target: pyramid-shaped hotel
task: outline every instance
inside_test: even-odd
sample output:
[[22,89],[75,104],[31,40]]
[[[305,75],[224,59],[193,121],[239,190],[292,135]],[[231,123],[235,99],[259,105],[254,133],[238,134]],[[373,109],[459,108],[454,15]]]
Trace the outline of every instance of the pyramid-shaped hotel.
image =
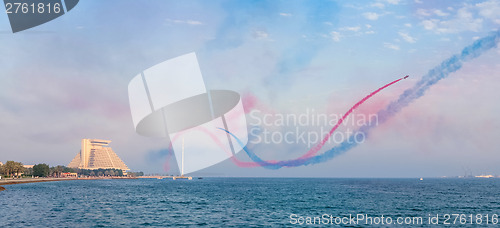
[[97,169],[120,169],[124,171],[130,170],[127,166],[109,146],[110,140],[90,139],[82,139],[81,151],[74,158],[67,166],[71,168],[88,169],[92,170]]

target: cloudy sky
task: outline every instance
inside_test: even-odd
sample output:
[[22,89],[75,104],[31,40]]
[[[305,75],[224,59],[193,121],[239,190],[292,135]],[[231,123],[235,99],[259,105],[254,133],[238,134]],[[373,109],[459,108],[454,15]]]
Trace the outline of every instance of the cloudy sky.
[[[299,115],[310,110],[323,114],[341,114],[371,91],[409,73],[411,77],[384,90],[359,108],[358,113],[375,113],[416,83],[423,75],[449,57],[500,27],[500,1],[454,1],[397,0],[353,1],[159,1],[108,0],[104,1],[82,1],[66,15],[32,29],[12,34],[6,13],[0,16],[0,149],[0,161],[14,160],[29,164],[42,163],[67,165],[78,152],[81,138],[99,138],[113,140],[111,146],[132,170],[153,173],[174,172],[175,167],[165,172],[165,163],[176,165],[165,154],[166,142],[158,138],[146,138],[135,133],[128,103],[127,85],[134,76],[157,63],[191,52],[196,52],[207,88],[235,90],[245,97],[248,123],[252,123],[250,111]],[[497,89],[499,84],[500,49],[494,48],[475,59],[464,63],[462,68],[437,84],[387,122],[375,128],[365,142],[344,154],[322,164],[274,170],[238,167],[229,160],[199,172],[199,175],[236,176],[399,177],[459,176],[467,169],[475,174],[500,174],[500,141],[500,125]],[[264,159],[285,160],[299,157],[309,149],[306,144],[268,143],[251,143],[252,150]],[[295,130],[296,126],[259,126],[272,132]],[[318,130],[317,125],[298,129],[312,133]],[[241,160],[250,161],[244,152],[237,155]],[[327,143],[325,149],[336,145]]]

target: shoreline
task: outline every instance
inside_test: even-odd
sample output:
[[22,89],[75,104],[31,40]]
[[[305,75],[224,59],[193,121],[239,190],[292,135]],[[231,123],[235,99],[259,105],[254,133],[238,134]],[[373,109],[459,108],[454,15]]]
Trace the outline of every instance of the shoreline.
[[4,179],[0,180],[0,191],[6,190],[7,189],[4,187],[2,186],[7,185],[22,184],[29,183],[48,182],[59,181],[80,180],[94,180],[115,179],[138,179],[135,177],[94,177],[90,178],[34,178],[14,179]]
[[0,186],[7,185],[19,184],[28,183],[45,182],[58,181],[71,180],[75,180],[78,178],[27,178],[23,179],[11,179],[3,180],[3,178],[0,182]]

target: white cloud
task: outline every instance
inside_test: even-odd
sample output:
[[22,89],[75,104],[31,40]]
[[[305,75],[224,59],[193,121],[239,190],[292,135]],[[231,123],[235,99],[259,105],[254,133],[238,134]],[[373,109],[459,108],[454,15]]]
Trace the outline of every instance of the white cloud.
[[500,24],[500,2],[498,1],[488,1],[480,3],[479,3],[475,5],[478,9],[479,10],[479,14],[485,18],[491,20],[495,23]]
[[360,26],[356,26],[354,27],[344,27],[339,30],[348,31],[358,32],[361,28]]
[[199,21],[193,20],[186,20],[170,19],[166,19],[166,21],[178,24],[182,24],[195,25],[202,25],[203,23]]
[[333,31],[329,34],[331,35],[331,39],[336,42],[339,42],[341,37],[342,37],[340,33],[335,31]]
[[382,9],[386,6],[382,3],[378,2],[374,3],[370,6]]
[[372,12],[365,12],[367,13],[363,13],[363,16],[368,19],[371,20],[377,20],[380,16],[379,14]]
[[261,30],[257,30],[253,32],[253,37],[257,39],[265,39],[269,37],[269,34],[266,32]]
[[415,0],[414,2],[418,4],[422,4],[423,2],[420,0]]
[[333,26],[333,23],[326,21],[328,22],[323,22],[324,24],[329,26]]
[[442,22],[443,26],[451,28],[449,30],[453,32],[456,31],[464,30],[471,31],[479,31],[482,26],[482,19],[478,18],[474,18],[473,14],[469,12],[469,10],[465,7],[458,10],[457,13],[456,19],[450,21],[446,21]]
[[418,10],[417,8],[416,14],[421,17],[429,17],[435,15],[441,17],[445,17],[450,15],[450,13],[443,12],[442,10],[436,9],[428,9],[430,10],[420,8]]
[[283,12],[279,13],[280,16],[289,17],[293,15],[290,13],[286,13]]
[[[369,30],[373,27],[369,24],[365,24],[364,26],[363,26],[343,27],[338,30],[342,31],[346,31],[346,34],[352,36],[358,36],[364,34],[373,34],[376,32],[372,30]],[[335,34],[335,36],[339,35],[338,38],[343,37],[345,37],[339,34]],[[366,31],[365,29],[366,27]],[[350,33],[351,32],[353,33]],[[335,38],[334,39],[335,41]]]
[[[436,18],[428,19],[423,20],[421,23],[426,30],[431,30],[437,33],[456,33],[464,31],[471,31],[476,32],[480,30],[482,26],[483,19],[474,17],[470,10],[467,6],[458,9],[456,14],[451,19],[447,20],[441,20]],[[432,13],[437,15],[436,10]]]
[[391,43],[384,43],[384,47],[390,49],[396,50],[400,50],[399,46]]
[[418,10],[417,8],[416,14],[419,16],[426,17],[431,16],[431,14],[428,10],[419,8]]
[[437,26],[436,27],[437,20],[425,20],[421,22],[423,23],[422,24],[426,30],[432,30],[436,28]]
[[477,36],[472,37],[473,40],[477,40],[481,37]]
[[404,24],[405,27],[411,28],[412,26],[412,24],[408,23]]
[[387,3],[395,5],[399,4],[400,0],[386,0]]
[[363,8],[362,6],[358,4],[354,5],[355,4],[348,4],[350,3],[346,4],[345,3],[344,7],[349,8],[355,9],[358,10],[362,10]]
[[202,25],[203,23],[199,21],[193,20],[187,20],[186,23],[192,25]]
[[432,12],[436,15],[442,17],[444,17],[449,15],[449,13],[446,13],[440,10],[436,9]]
[[411,43],[415,43],[416,41],[416,39],[415,38],[410,36],[408,33],[401,32],[397,33],[401,36],[401,38],[405,40],[406,42]]

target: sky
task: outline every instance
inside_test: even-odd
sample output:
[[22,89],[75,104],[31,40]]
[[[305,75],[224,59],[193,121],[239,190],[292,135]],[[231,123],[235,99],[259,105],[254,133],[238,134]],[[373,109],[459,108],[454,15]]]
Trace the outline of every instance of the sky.
[[[54,20],[34,28],[13,34],[6,14],[0,14],[0,151],[0,161],[14,160],[27,164],[67,165],[79,151],[81,138],[109,139],[113,149],[132,170],[150,173],[176,173],[174,159],[167,160],[165,150],[168,146],[164,139],[142,137],[135,132],[128,102],[127,85],[134,76],[153,65],[190,52],[196,52],[207,89],[224,89],[236,91],[243,97],[251,141],[248,147],[264,159],[285,160],[299,157],[311,147],[306,143],[257,143],[255,137],[264,130],[271,132],[320,132],[320,127],[329,130],[330,125],[298,126],[293,124],[264,126],[255,122],[268,114],[273,121],[281,115],[322,114],[343,114],[357,101],[383,85],[406,75],[411,76],[382,91],[355,111],[359,114],[373,114],[380,110],[413,85],[430,70],[475,41],[500,29],[500,0],[472,1],[379,0],[371,1],[159,1],[108,0],[104,1],[81,1],[73,10]],[[474,174],[499,174],[500,122],[497,117],[500,110],[497,100],[500,64],[500,48],[493,48],[475,59],[463,63],[462,68],[431,87],[424,95],[372,130],[366,141],[346,153],[320,164],[273,170],[260,167],[249,168],[239,167],[228,160],[193,174],[205,176],[334,177],[425,177],[458,176],[468,171]],[[243,161],[251,161],[243,151],[236,156]],[[360,127],[347,125],[337,131],[344,132]],[[165,171],[165,162],[173,167]],[[328,143],[323,151],[336,144]]]

